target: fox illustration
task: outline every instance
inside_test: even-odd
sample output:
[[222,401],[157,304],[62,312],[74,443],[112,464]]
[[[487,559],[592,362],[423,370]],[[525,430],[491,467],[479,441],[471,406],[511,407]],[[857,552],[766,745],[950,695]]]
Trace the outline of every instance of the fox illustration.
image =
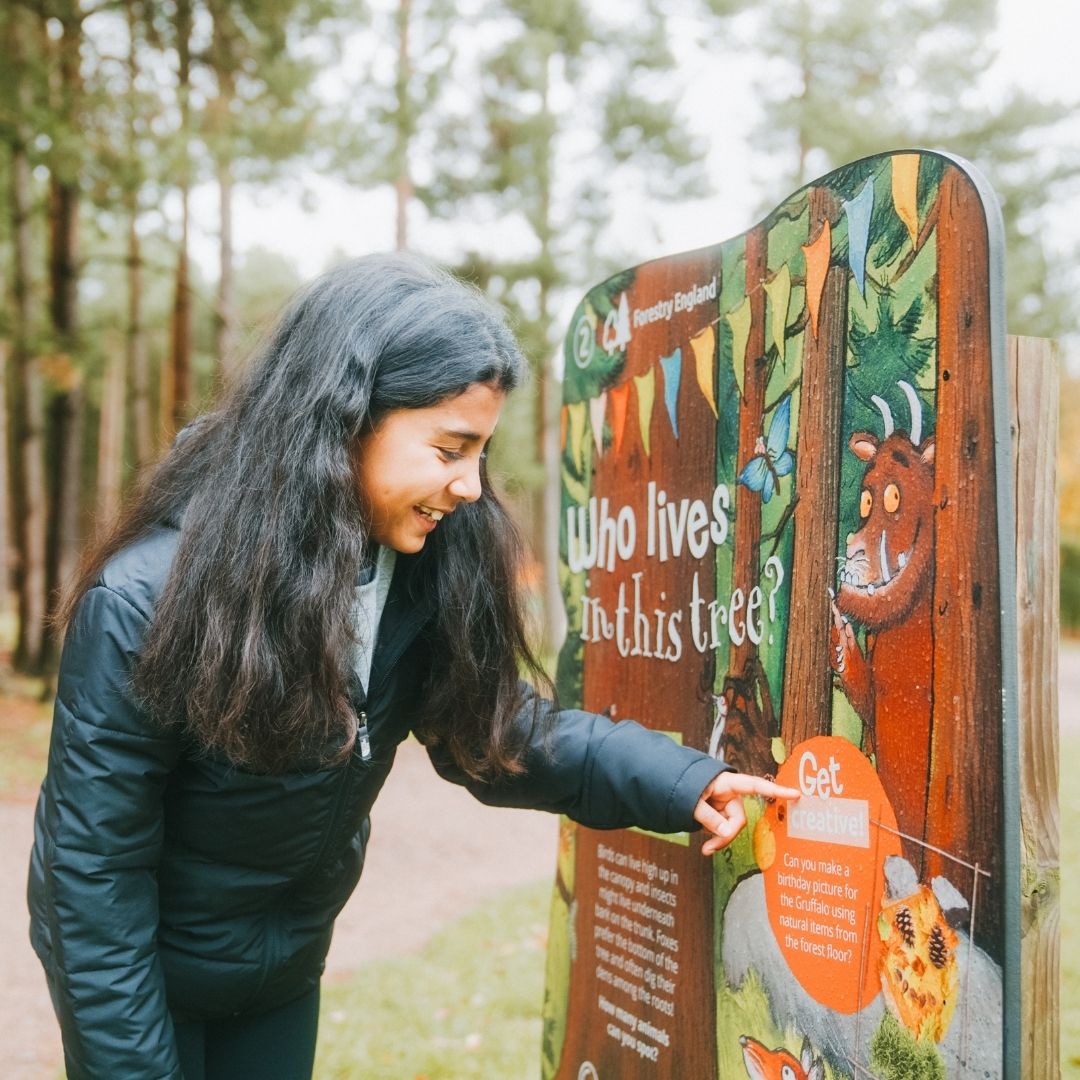
[[[920,839],[924,836],[931,739],[932,603],[934,541],[934,438],[921,439],[921,403],[912,385],[899,381],[912,413],[909,431],[896,431],[889,405],[876,394],[872,399],[884,417],[884,439],[863,431],[851,435],[848,448],[867,465],[862,480],[860,499],[861,528],[848,536],[839,572],[839,589],[832,606],[832,664],[840,685],[864,725],[864,749],[876,756],[877,769],[891,800],[901,832]],[[865,654],[854,635],[851,619],[866,629]],[[904,849],[917,868],[922,864],[917,845],[910,844]]]
[[741,1035],[739,1041],[742,1048],[744,1064],[749,1080],[824,1080],[824,1066],[822,1057],[814,1055],[809,1039],[804,1038],[799,1059],[782,1047],[770,1050],[750,1036]]

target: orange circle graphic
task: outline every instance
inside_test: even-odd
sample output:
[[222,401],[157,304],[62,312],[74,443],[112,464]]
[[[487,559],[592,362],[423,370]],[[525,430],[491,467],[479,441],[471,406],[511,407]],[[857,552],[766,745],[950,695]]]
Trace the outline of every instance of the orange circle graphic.
[[880,991],[879,963],[882,944],[876,926],[885,888],[884,859],[902,853],[894,813],[874,768],[857,747],[841,737],[819,736],[795,746],[780,769],[776,781],[802,790],[802,798],[790,803],[776,802],[768,805],[756,831],[755,846],[763,876],[768,917],[777,943],[798,983],[818,1002],[841,1013],[852,1013],[866,1006]]

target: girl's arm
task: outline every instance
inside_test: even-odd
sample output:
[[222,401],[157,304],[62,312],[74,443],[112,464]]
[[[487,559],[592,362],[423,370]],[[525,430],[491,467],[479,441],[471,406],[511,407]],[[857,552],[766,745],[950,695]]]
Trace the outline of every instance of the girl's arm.
[[[707,786],[730,767],[698,750],[682,746],[668,736],[629,720],[614,723],[604,716],[577,710],[557,710],[546,700],[539,705],[548,722],[535,725],[530,732],[523,757],[524,774],[491,782],[480,782],[467,777],[438,745],[428,749],[436,770],[445,778],[464,785],[481,801],[491,805],[523,807],[563,813],[582,824],[595,828],[641,827],[661,833],[696,829],[695,812]],[[527,686],[519,720],[524,730],[528,730],[537,694]]]
[[126,598],[100,585],[87,592],[69,628],[62,656],[47,776],[38,806],[30,887],[33,941],[46,966],[63,1037],[68,1076],[73,1080],[84,1077],[181,1078],[173,1030],[155,944],[158,925],[157,869],[163,836],[162,793],[178,754],[174,737],[152,727],[133,700],[128,683],[146,631],[147,620]]

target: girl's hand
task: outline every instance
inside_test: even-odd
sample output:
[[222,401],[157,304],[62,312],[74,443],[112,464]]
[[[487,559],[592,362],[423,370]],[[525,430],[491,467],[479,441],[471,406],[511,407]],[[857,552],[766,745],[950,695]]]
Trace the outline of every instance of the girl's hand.
[[702,855],[710,855],[730,844],[746,824],[745,812],[741,801],[743,796],[754,795],[772,799],[798,799],[802,793],[796,789],[780,786],[761,777],[728,771],[718,775],[704,791],[694,811],[694,819],[713,835],[702,846]]

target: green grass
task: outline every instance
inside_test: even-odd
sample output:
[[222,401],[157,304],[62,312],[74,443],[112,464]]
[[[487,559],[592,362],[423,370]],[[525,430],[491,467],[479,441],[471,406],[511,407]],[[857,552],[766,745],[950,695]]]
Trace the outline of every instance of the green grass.
[[1061,1040],[1063,1077],[1080,1077],[1080,785],[1075,781],[1080,772],[1080,732],[1062,736],[1060,769],[1061,853],[1061,998]]
[[340,982],[324,983],[315,1080],[492,1080],[536,1080],[540,1072],[541,1018],[545,952],[551,888],[547,881],[505,893],[438,933],[418,955],[382,960]]

